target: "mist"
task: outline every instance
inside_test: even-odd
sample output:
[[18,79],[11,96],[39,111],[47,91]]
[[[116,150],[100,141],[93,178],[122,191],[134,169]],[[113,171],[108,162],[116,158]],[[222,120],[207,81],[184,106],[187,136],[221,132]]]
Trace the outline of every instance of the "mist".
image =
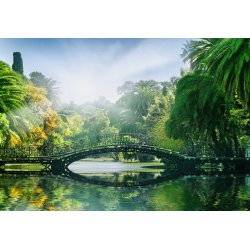
[[87,102],[91,102],[102,96],[113,102],[119,98],[117,91],[118,86],[120,86],[126,81],[152,80],[161,81],[167,81],[171,77],[180,75],[180,68],[187,67],[182,61],[180,56],[182,47],[187,39],[0,39],[1,60],[5,61],[11,65],[12,63],[12,53],[15,51],[21,51],[24,63],[24,72],[27,77],[33,71],[37,71],[42,73],[47,77],[52,78],[57,81],[60,89],[60,100],[67,103],[72,102],[79,104]]

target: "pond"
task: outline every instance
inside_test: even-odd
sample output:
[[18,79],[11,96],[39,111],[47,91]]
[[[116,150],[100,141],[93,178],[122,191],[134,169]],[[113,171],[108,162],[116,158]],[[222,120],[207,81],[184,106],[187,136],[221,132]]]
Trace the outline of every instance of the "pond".
[[[178,211],[223,210],[250,210],[250,177],[236,177],[190,176],[186,176],[172,180],[165,181],[157,184],[144,186],[119,187],[107,186],[85,183],[63,177],[47,176],[10,176],[2,175],[0,185],[0,210],[22,211],[24,210],[75,211],[85,210],[90,211]],[[142,164],[123,164],[114,162],[112,163],[104,163],[103,170],[101,171],[100,167],[103,163],[84,163],[81,171],[79,169],[79,162],[70,168],[83,173],[96,173],[105,172],[105,166],[111,166],[115,172],[124,170],[142,168]],[[94,169],[90,172],[90,164]]]
[[147,163],[129,163],[109,161],[104,162],[100,161],[90,161],[81,160],[83,161],[79,161],[72,163],[69,167],[69,169],[75,173],[82,174],[89,174],[94,173],[92,174],[111,173],[120,173],[124,171],[138,170],[140,169],[141,170],[145,165],[154,166],[162,166],[164,165],[158,162],[152,163],[153,162]]

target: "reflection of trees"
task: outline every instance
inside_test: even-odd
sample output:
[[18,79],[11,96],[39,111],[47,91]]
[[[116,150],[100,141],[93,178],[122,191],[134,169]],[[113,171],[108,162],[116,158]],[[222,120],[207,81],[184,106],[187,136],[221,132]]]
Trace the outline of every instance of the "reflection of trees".
[[153,209],[154,210],[183,210],[184,206],[183,196],[184,198],[185,196],[185,187],[183,187],[184,182],[177,180],[179,181],[169,181],[164,183],[153,189],[147,202]]
[[72,192],[72,190],[61,187],[56,187],[53,189],[49,189],[54,185],[54,181],[47,181],[47,179],[53,179],[51,178],[43,178],[33,177],[25,179],[23,178],[19,178],[13,179],[5,176],[4,182],[1,182],[0,187],[0,209],[3,210],[67,210],[68,207],[79,208],[78,204],[74,202],[70,202],[65,203],[65,196]]
[[108,187],[83,183],[60,177],[33,177],[25,178],[19,177],[17,178],[3,177],[0,183],[0,210],[70,210],[97,210],[101,211],[106,210],[250,210],[250,189],[249,178],[218,177],[196,178],[184,178],[173,181],[167,181],[159,185],[140,187]]
[[154,189],[148,202],[157,210],[189,210],[193,211],[198,210],[220,210],[218,211],[227,210],[246,210],[250,209],[250,192],[249,187],[246,186],[244,182],[245,178],[224,177],[208,177],[204,178],[187,178],[181,179],[171,182],[165,183]]
[[235,178],[231,177],[223,178],[215,178],[211,177],[197,183],[196,193],[200,199],[201,203],[201,210],[241,210],[241,205],[240,207],[241,202],[238,196],[239,189],[244,185],[244,178],[239,178],[241,177]]
[[39,177],[19,178],[13,179],[6,176],[0,184],[0,210],[68,210],[70,211],[75,210],[142,210],[141,206],[141,202],[136,202],[141,193],[137,188],[122,188],[108,187],[86,184],[59,177]]

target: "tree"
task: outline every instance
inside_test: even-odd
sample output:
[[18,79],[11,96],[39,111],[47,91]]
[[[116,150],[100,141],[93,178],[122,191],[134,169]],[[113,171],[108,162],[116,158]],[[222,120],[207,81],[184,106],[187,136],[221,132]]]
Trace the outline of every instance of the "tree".
[[191,70],[195,71],[199,71],[206,70],[206,62],[211,50],[221,39],[211,38],[206,38],[202,39],[188,41],[184,46],[183,51],[181,55],[183,57],[184,61],[185,62],[189,62],[190,64]]
[[160,148],[170,149],[171,150],[180,152],[184,150],[184,147],[185,145],[183,140],[170,138],[166,133],[166,121],[169,119],[167,115],[163,116],[156,122],[152,128],[151,132],[151,136],[153,144]]
[[227,38],[228,39],[206,39],[194,40],[186,44],[183,55],[185,61],[190,61],[191,67],[194,70],[203,70],[213,76],[216,83],[229,98],[234,99],[236,93],[246,107],[250,109],[250,39],[248,38],[231,39]]
[[167,131],[169,135],[176,139],[179,138],[191,143],[197,143],[201,144],[204,143],[213,145],[216,152],[221,155],[232,155],[233,146],[238,153],[239,142],[237,136],[239,133],[239,129],[230,117],[230,109],[232,108],[232,104],[228,102],[219,88],[215,83],[212,77],[207,74],[201,74],[194,72],[186,75],[180,79],[177,86],[175,103],[171,112],[170,118],[167,122]]
[[212,48],[210,52],[210,56],[207,60],[207,67],[209,72],[213,73],[215,80],[220,86],[224,93],[233,99],[236,93],[246,107],[250,108],[250,39],[244,38],[246,39],[240,38],[242,39],[225,39],[221,40]]
[[25,116],[25,99],[26,91],[25,80],[21,75],[16,72],[11,70],[9,66],[5,62],[0,61],[0,109],[1,119],[4,124],[5,129],[2,131],[5,144],[8,144],[14,137],[16,142],[23,138],[25,138],[27,130],[28,125]]
[[139,121],[143,121],[148,114],[149,109],[151,105],[155,103],[155,99],[157,95],[161,94],[161,88],[158,82],[152,81],[140,81],[136,83],[128,82],[127,82],[122,86],[118,88],[118,92],[123,96],[119,99],[118,103],[122,104],[135,113]]
[[140,81],[135,83],[131,82],[125,82],[122,86],[118,88],[118,93],[122,95],[116,103],[117,106],[120,107],[120,124],[121,132],[132,133],[136,132],[146,134],[149,132],[147,121],[150,115],[151,122],[154,115],[159,111],[158,107],[165,105],[163,100],[164,98],[162,91],[163,86],[162,83],[151,80],[149,81]]
[[45,89],[46,89],[46,95],[48,99],[52,102],[54,108],[58,107],[59,102],[59,98],[58,93],[59,93],[59,89],[57,85],[57,81],[54,80],[50,78],[46,78],[42,73],[38,72],[33,72],[29,74],[30,78],[30,81],[36,85],[37,87],[41,87]]
[[39,147],[46,146],[47,142],[51,140],[50,136],[59,125],[59,120],[58,113],[53,108],[52,102],[47,98],[47,90],[41,87],[34,86],[32,82],[28,82],[27,87],[28,91],[26,97],[27,107],[32,111],[33,115],[33,119],[37,121],[35,123],[32,127],[30,131],[32,140],[35,144],[35,145]]
[[21,76],[16,73],[9,68],[8,65],[1,61],[0,62],[0,89],[1,87],[0,94],[0,112],[3,113],[7,113],[14,110],[21,108],[24,104],[25,91],[24,82]]
[[[220,148],[234,147],[235,154],[242,154],[243,141],[248,141],[250,132],[250,122],[249,118],[250,114],[250,55],[250,39],[213,39],[210,38],[206,39],[192,40],[186,44],[182,55],[185,61],[189,61],[191,66],[191,71],[197,75],[210,75],[210,82],[207,86],[204,91],[199,90],[199,93],[204,92],[207,96],[211,96],[210,106],[212,107],[214,98],[218,92],[221,96],[220,100],[221,105],[216,104],[217,109],[213,113],[207,111],[203,114],[199,114],[203,119],[194,124],[195,128],[198,128],[197,134],[204,130],[208,136],[213,138],[213,142],[221,144]],[[196,86],[195,79],[189,76],[189,82],[186,87],[188,99],[183,96],[183,107],[196,97],[195,92],[191,89]],[[192,113],[187,113],[182,116],[194,119]],[[168,132],[173,133],[175,129],[172,125],[173,132],[170,132],[171,120],[168,124]],[[207,98],[200,96],[196,101],[199,102]],[[207,120],[211,122],[206,122],[207,125],[202,128],[200,126]],[[175,104],[172,114],[175,110],[179,104]],[[188,79],[183,76],[182,78],[184,82]],[[205,87],[200,84],[200,89]],[[193,103],[195,111],[196,105]],[[219,114],[219,110],[224,111]],[[189,95],[192,91],[193,95]],[[171,117],[175,119],[173,114]],[[218,124],[222,124],[217,128]]]
[[23,62],[22,57],[20,52],[14,52],[13,55],[13,62],[12,69],[22,75],[23,75]]
[[88,138],[90,142],[97,142],[100,135],[104,133],[109,133],[108,129],[110,126],[110,122],[109,118],[107,114],[104,110],[93,107],[95,111],[88,114],[84,119],[84,125],[83,130],[85,134]]

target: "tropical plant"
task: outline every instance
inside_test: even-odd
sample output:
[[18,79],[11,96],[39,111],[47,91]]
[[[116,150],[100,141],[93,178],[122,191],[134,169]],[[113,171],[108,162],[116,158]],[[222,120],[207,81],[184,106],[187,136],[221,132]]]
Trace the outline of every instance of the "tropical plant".
[[246,39],[240,38],[242,39],[224,39],[217,42],[211,51],[210,56],[207,61],[207,67],[209,71],[213,74],[215,78],[214,81],[220,85],[224,93],[228,95],[233,99],[236,93],[248,108],[250,108],[250,39],[244,38]]
[[179,81],[177,86],[175,103],[171,113],[170,118],[167,122],[167,131],[169,135],[176,139],[179,138],[194,144],[201,143],[213,144],[215,151],[219,154],[224,154],[232,155],[232,147],[236,147],[237,152],[239,145],[237,136],[238,132],[237,126],[230,120],[230,105],[225,98],[222,92],[214,82],[212,77],[207,74],[200,74],[195,72],[184,76]]
[[136,114],[138,119],[142,121],[148,114],[149,109],[151,105],[155,103],[155,99],[157,95],[161,94],[161,89],[158,82],[152,81],[140,81],[136,83],[127,82],[122,86],[118,88],[118,92],[123,96],[119,99],[118,103],[121,103]]
[[24,138],[27,134],[28,126],[29,125],[27,119],[25,118],[25,114],[27,111],[24,106],[25,106],[25,98],[26,92],[25,79],[19,74],[14,71],[12,71],[10,67],[4,62],[0,61],[0,113],[5,115],[5,116],[8,121],[8,129],[5,130],[5,143],[8,143],[11,139],[15,137],[17,141]]
[[16,110],[20,108],[24,105],[25,93],[24,79],[18,74],[10,69],[8,65],[1,61],[0,62],[0,112],[3,113],[7,113],[11,111]]
[[184,60],[189,61],[193,70],[204,70],[211,75],[214,76],[214,80],[226,95],[232,99],[237,95],[243,102],[246,107],[250,108],[250,38],[243,38],[231,39],[227,38],[225,39],[207,39],[193,40],[186,44],[183,54]]

